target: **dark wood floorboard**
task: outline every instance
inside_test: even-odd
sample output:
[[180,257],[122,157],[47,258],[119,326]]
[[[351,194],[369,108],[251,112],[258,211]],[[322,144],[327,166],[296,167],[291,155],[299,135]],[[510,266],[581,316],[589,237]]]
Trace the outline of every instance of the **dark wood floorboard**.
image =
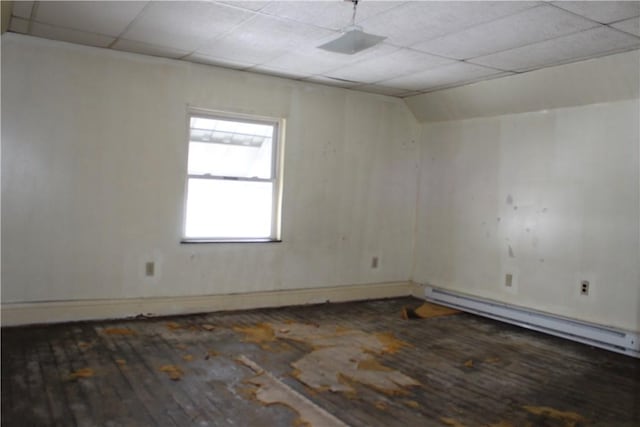
[[[247,382],[255,373],[235,360],[241,355],[248,357],[302,395],[351,426],[385,426],[604,427],[640,427],[640,364],[639,360],[468,314],[405,321],[400,316],[402,306],[419,304],[418,299],[402,298],[389,300],[192,315],[168,318],[76,323],[2,329],[1,426],[299,426],[298,414],[285,404],[263,405],[255,399]],[[354,394],[314,391],[295,378],[291,364],[314,350],[308,343],[286,340],[268,343],[268,349],[247,341],[235,328],[265,323],[295,322],[344,328],[372,333],[389,332],[410,345],[396,352],[376,356],[377,361],[418,381],[421,386],[408,388],[401,394],[387,394],[360,383],[352,383]],[[182,377],[175,381],[159,368],[170,364],[181,368]],[[92,376],[73,379],[72,373],[90,368]],[[132,334],[109,334],[109,328],[127,332]],[[204,330],[202,325],[214,325],[214,330]]]

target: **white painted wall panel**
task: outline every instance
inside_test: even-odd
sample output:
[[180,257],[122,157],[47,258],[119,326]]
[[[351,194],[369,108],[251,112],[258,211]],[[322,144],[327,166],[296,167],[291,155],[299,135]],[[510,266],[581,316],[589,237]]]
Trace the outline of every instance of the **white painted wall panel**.
[[[408,280],[411,271],[417,178],[417,141],[420,128],[402,100],[198,65],[80,46],[4,33],[2,45],[2,303],[19,302],[221,294]],[[186,166],[186,105],[205,108],[287,118],[283,207],[283,243],[179,245]],[[144,262],[156,261],[156,277],[144,277]],[[371,269],[371,256],[380,257],[379,268]]]
[[[639,100],[634,99],[545,111],[425,124],[423,136],[416,258],[414,277],[416,281],[582,320],[638,331],[640,327],[640,171]],[[580,296],[579,283],[583,279],[591,281],[589,296]],[[511,289],[504,285],[507,272],[515,276]]]

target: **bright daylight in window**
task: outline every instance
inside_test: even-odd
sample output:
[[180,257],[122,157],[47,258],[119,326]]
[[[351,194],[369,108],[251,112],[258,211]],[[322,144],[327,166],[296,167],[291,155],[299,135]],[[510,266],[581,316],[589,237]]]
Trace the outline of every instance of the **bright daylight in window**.
[[184,231],[184,241],[270,241],[279,239],[280,175],[280,120],[249,119],[193,113],[189,117],[189,137],[188,176]]

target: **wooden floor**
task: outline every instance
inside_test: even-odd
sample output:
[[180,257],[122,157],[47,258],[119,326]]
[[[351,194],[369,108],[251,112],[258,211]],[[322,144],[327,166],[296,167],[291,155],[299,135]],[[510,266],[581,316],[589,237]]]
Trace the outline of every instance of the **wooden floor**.
[[[250,383],[256,373],[236,360],[243,355],[321,408],[350,426],[603,426],[640,426],[640,361],[627,357],[463,313],[425,319],[403,320],[400,315],[403,305],[420,305],[418,300],[406,298],[365,302],[109,322],[94,322],[2,329],[2,357],[1,422],[3,426],[192,426],[282,426],[305,425],[298,412],[286,404],[266,405],[258,400],[256,386]],[[302,325],[381,336],[389,332],[407,344],[372,355],[378,363],[405,375],[419,383],[392,393],[342,376],[353,392],[318,391],[300,381],[301,375],[291,365],[315,349],[301,340],[246,334],[253,327],[266,332],[273,324]]]

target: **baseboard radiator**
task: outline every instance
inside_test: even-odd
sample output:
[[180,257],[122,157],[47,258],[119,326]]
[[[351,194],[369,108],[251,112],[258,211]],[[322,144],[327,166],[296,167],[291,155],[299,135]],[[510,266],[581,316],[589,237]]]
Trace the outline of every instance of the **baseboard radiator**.
[[640,358],[640,334],[566,318],[471,296],[431,287],[425,287],[425,297],[428,301],[519,326],[575,341],[638,358]]

